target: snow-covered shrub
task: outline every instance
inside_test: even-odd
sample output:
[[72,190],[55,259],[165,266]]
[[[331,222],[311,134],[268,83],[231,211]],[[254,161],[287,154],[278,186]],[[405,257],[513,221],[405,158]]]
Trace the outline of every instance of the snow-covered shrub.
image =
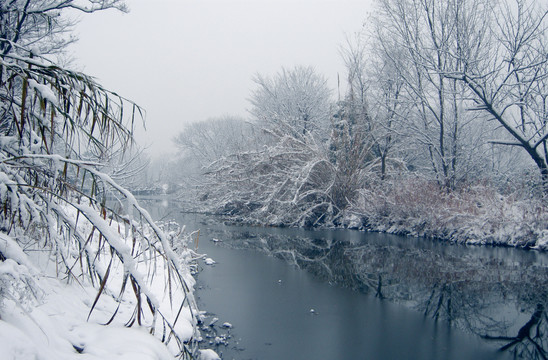
[[211,210],[245,222],[282,226],[310,226],[321,223],[331,223],[339,212],[331,198],[332,187],[335,180],[335,168],[323,155],[317,144],[311,139],[299,139],[289,136],[282,136],[271,146],[266,146],[258,151],[253,151],[222,158],[211,165],[205,175],[208,180],[201,198],[208,202]]
[[[534,199],[523,199],[514,194],[503,195],[493,187],[485,184],[463,187],[457,190],[448,190],[439,187],[437,183],[417,178],[410,178],[381,183],[362,190],[358,201],[354,204],[351,213],[362,219],[362,227],[373,230],[412,235],[432,237],[465,243],[505,245],[546,249],[546,234],[548,230],[548,206],[542,198]],[[352,218],[353,223],[357,222]]]

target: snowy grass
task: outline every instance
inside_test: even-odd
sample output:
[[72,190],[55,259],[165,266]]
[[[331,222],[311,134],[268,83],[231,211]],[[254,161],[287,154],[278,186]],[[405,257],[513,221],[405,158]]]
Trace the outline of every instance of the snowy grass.
[[364,228],[369,230],[436,238],[462,243],[499,245],[531,248],[541,250],[548,250],[548,207],[546,201],[540,198],[521,199],[515,194],[502,195],[493,188],[485,185],[469,186],[458,190],[448,191],[441,189],[436,183],[419,179],[409,179],[390,183],[386,182],[379,186],[362,190],[358,200],[346,217],[346,225]]

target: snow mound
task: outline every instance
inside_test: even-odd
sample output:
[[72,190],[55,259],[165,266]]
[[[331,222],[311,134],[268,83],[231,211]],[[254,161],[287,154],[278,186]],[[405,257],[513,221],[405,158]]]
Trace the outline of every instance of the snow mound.
[[216,263],[213,259],[209,258],[205,258],[204,261],[205,264],[208,265],[214,265]]
[[[24,266],[18,267],[12,266],[12,272],[2,272],[0,276],[3,286],[2,291],[11,293],[2,300],[1,307],[2,317],[0,321],[0,347],[2,351],[2,358],[13,360],[35,359],[39,360],[82,359],[85,353],[85,359],[142,360],[171,360],[175,358],[165,345],[151,335],[145,327],[136,326],[129,328],[121,324],[103,326],[96,319],[86,320],[89,309],[89,299],[97,290],[75,284],[66,285],[57,279],[40,275],[33,278],[33,287],[40,290],[41,295],[35,300],[36,304],[29,303],[22,296],[27,289],[17,289],[17,278],[22,279],[26,276]],[[98,317],[107,317],[112,309],[111,304],[102,304],[98,310]],[[125,304],[118,310],[123,313],[131,312],[134,304]],[[3,265],[11,260],[7,260],[0,265]],[[16,277],[14,271],[19,271]]]
[[205,350],[200,350],[200,356],[199,360],[221,360],[221,359],[216,352],[210,349],[203,349]]

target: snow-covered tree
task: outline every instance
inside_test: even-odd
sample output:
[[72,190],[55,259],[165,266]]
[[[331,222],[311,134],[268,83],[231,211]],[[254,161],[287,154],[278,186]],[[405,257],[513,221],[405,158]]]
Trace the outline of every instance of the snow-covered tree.
[[274,76],[266,77],[259,74],[253,78],[258,87],[252,92],[250,101],[252,105],[250,112],[260,125],[280,134],[289,134],[297,138],[307,139],[307,134],[312,134],[315,139],[326,139],[328,135],[328,130],[331,113],[331,91],[327,85],[327,80],[316,72],[312,66],[297,66],[291,69],[284,68]]
[[4,56],[15,51],[22,46],[32,50],[37,54],[57,55],[65,49],[66,45],[76,40],[70,31],[75,22],[69,18],[61,15],[63,11],[70,9],[82,12],[89,13],[109,9],[116,9],[122,11],[128,11],[125,3],[120,0],[85,0],[81,1],[69,0],[13,0],[11,1],[1,1],[0,6],[0,39],[0,54]]
[[272,134],[276,140],[273,144],[256,150],[224,157],[207,168],[206,174],[208,181],[202,198],[210,202],[213,209],[217,212],[246,222],[282,226],[310,226],[327,223],[332,223],[340,212],[336,207],[332,198],[332,191],[335,178],[335,170],[322,148],[310,139],[302,139],[287,135],[278,138]]
[[[331,130],[331,105],[330,92],[323,77],[319,75],[310,67],[298,66],[290,70],[283,69],[276,76],[269,78],[257,75],[254,80],[259,87],[253,91],[251,98],[253,120],[251,124],[224,120],[193,124],[175,140],[184,149],[197,153],[207,166],[201,180],[202,191],[200,198],[217,212],[233,216],[249,222],[276,225],[309,226],[321,223],[333,223],[347,204],[350,194],[347,190],[348,169],[329,161],[328,146]],[[340,148],[336,151],[342,158],[346,144],[336,140]],[[356,146],[356,150],[361,152],[361,146]],[[358,160],[360,170],[363,163]]]
[[402,147],[402,130],[408,107],[408,103],[405,99],[405,84],[398,68],[391,59],[399,59],[396,49],[392,49],[388,57],[386,53],[387,49],[375,49],[374,44],[368,43],[364,35],[360,33],[353,38],[349,38],[342,52],[348,74],[348,93],[343,103],[351,118],[355,118],[351,123],[355,134],[361,133],[361,148],[369,148],[369,167],[379,173],[381,180],[385,178],[390,169],[400,169],[402,162],[397,158],[397,154],[401,154],[407,149]]
[[352,202],[357,194],[358,189],[364,186],[364,175],[370,168],[373,161],[371,147],[372,146],[371,139],[365,130],[364,126],[356,123],[356,119],[360,117],[355,111],[354,103],[349,99],[338,103],[339,111],[334,115],[329,146],[329,158],[334,170],[334,181],[331,187],[331,198],[336,208],[341,209],[346,208],[348,204]]
[[466,111],[469,100],[470,91],[456,80],[447,78],[444,74],[460,66],[460,60],[451,55],[456,45],[458,35],[453,17],[465,6],[464,2],[420,0],[382,0],[380,4],[378,21],[375,26],[376,47],[381,50],[383,63],[389,65],[402,81],[406,89],[403,101],[407,102],[405,116],[408,137],[410,142],[417,150],[418,157],[413,165],[417,168],[425,169],[429,168],[440,185],[452,189],[460,182],[465,180],[466,170],[470,164],[472,151],[477,145],[477,137],[470,137],[478,116]]
[[[149,331],[156,334],[166,343],[171,343],[185,359],[193,352],[192,334],[181,336],[174,327],[179,315],[170,317],[171,310],[160,306],[160,302],[151,289],[152,280],[158,281],[173,301],[173,308],[193,314],[196,308],[190,289],[188,268],[182,266],[181,258],[171,248],[170,239],[137,202],[133,195],[100,170],[114,152],[129,148],[133,142],[133,125],[142,113],[137,105],[104,88],[89,76],[60,66],[51,60],[67,40],[62,37],[70,28],[63,15],[64,10],[73,9],[88,13],[111,8],[125,9],[123,2],[116,0],[15,0],[0,2],[0,262],[12,262],[20,266],[31,266],[21,249],[50,251],[50,260],[59,276],[68,282],[96,286],[97,292],[91,303],[90,316],[99,302],[106,297],[120,304],[132,298],[136,309],[122,320],[129,324],[146,325]],[[3,301],[19,301],[12,291],[18,292],[18,286],[10,289],[3,287],[0,293],[0,315]],[[124,209],[117,212],[110,209],[108,199],[113,195],[123,203]],[[29,294],[33,292],[31,280],[18,279],[30,287]],[[111,320],[121,316],[114,306]],[[162,266],[163,272],[157,272],[157,264]]]
[[457,8],[459,11],[453,15],[453,25],[456,39],[455,45],[448,53],[459,65],[441,74],[454,81],[458,81],[469,89],[474,103],[473,110],[486,115],[504,129],[505,137],[489,140],[494,144],[519,147],[523,149],[539,170],[545,193],[548,188],[548,130],[547,126],[548,112],[547,101],[548,95],[548,11],[545,4],[527,0],[503,1],[495,6],[477,1],[468,1]]

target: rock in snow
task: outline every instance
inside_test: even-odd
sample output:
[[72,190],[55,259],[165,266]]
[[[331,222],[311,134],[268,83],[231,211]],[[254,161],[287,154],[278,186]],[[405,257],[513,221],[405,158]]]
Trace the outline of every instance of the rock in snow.
[[208,265],[212,265],[216,263],[213,259],[209,258],[205,258],[204,261],[205,264]]
[[214,326],[214,325],[219,319],[216,317],[214,317],[209,324],[209,326]]

